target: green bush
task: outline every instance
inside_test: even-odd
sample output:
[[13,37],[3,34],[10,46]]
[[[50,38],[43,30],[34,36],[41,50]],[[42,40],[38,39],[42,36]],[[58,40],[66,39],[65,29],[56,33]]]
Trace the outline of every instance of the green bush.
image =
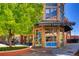
[[0,51],[5,51],[16,50],[26,48],[28,47],[0,47]]

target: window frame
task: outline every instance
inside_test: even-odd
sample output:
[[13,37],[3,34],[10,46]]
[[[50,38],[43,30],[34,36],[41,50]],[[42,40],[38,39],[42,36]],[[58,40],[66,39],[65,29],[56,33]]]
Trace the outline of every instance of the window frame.
[[[57,9],[55,8],[46,8],[45,11],[45,19],[48,19],[52,17],[57,15]],[[46,10],[49,10],[47,13]],[[54,14],[54,12],[55,12],[55,13]],[[47,17],[47,15],[48,15],[48,16]]]

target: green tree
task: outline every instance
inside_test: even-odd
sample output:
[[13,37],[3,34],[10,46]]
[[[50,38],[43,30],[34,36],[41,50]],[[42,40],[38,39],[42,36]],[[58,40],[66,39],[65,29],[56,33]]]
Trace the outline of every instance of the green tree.
[[1,35],[8,34],[9,35],[8,40],[11,46],[11,42],[12,36],[14,33],[17,34],[28,34],[32,32],[32,28],[36,22],[39,22],[42,18],[42,11],[43,7],[42,4],[34,4],[28,3],[30,4],[26,3],[24,3],[18,4],[20,3],[16,3],[8,4],[10,3],[6,3],[4,4],[0,4],[0,33]]

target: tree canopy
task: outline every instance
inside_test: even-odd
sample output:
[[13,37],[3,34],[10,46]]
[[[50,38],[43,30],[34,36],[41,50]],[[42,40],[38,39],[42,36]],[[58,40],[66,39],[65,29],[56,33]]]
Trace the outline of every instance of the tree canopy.
[[11,31],[17,34],[26,34],[31,33],[32,29],[32,28],[36,22],[40,21],[42,18],[42,11],[43,7],[42,4],[38,4],[28,3],[7,3],[3,4],[4,3],[0,4],[0,34],[2,35],[3,34],[7,34],[10,28],[11,30]]

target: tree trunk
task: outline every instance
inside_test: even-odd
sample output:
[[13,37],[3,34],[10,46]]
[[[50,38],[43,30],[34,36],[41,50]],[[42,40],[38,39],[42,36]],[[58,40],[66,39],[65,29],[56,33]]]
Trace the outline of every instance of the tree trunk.
[[23,39],[24,41],[23,35],[19,36],[21,37],[21,44],[23,44]]
[[12,41],[11,43],[12,39],[12,32],[10,28],[9,30],[9,37],[8,38],[9,46],[12,47]]

